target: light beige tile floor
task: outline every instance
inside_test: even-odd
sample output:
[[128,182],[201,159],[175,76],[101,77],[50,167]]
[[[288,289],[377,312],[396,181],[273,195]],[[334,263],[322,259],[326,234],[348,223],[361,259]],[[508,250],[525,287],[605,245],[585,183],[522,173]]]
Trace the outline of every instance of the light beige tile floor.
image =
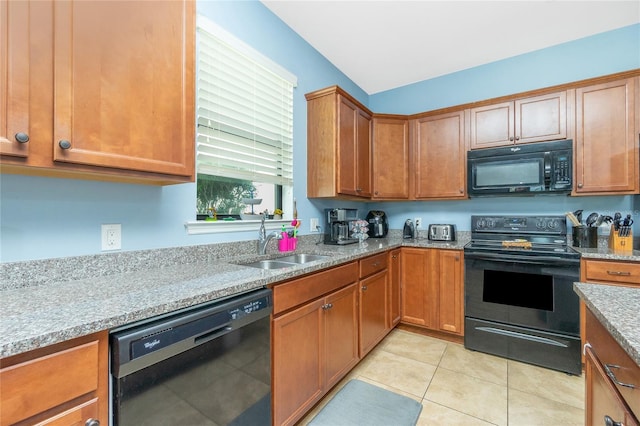
[[466,350],[462,345],[424,336],[407,331],[395,329],[338,385],[301,421],[301,425],[307,424],[348,380],[356,378],[412,398],[422,403],[423,408],[417,426],[438,425],[503,425],[508,426],[569,425],[584,425],[584,376],[574,376],[482,353]]

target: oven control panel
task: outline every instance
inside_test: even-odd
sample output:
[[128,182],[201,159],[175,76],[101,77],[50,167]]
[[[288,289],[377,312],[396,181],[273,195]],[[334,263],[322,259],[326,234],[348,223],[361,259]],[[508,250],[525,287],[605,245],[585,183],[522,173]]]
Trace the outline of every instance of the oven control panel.
[[473,215],[471,218],[471,231],[476,232],[499,233],[503,234],[516,233],[557,234],[566,235],[566,221],[565,216],[479,216]]

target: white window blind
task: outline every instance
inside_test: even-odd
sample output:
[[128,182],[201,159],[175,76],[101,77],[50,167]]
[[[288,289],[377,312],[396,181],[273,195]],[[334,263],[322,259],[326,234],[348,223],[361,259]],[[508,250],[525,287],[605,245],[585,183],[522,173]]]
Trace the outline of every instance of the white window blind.
[[269,60],[239,42],[229,43],[229,35],[210,25],[199,16],[198,25],[197,117],[197,173],[235,178],[287,186],[292,186],[293,175],[293,89],[295,85],[295,77],[290,77],[285,70],[278,72],[276,64],[268,64]]

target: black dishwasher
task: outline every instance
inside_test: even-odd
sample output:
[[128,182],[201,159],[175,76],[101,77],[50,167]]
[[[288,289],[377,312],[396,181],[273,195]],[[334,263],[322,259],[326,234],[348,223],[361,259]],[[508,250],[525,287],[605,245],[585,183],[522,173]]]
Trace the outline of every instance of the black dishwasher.
[[113,424],[117,426],[144,425],[271,425],[270,318],[272,307],[272,290],[262,289],[241,296],[180,311],[176,313],[113,330],[111,334],[111,355]]

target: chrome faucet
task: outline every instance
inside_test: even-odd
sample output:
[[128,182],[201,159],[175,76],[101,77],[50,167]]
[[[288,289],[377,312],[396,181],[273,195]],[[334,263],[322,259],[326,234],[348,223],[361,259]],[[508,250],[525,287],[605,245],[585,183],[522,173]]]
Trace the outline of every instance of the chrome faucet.
[[268,242],[273,238],[278,239],[282,238],[281,234],[275,231],[267,235],[265,226],[266,212],[261,219],[261,224],[259,230],[259,235],[257,243],[258,253],[260,255],[266,254],[266,250]]

